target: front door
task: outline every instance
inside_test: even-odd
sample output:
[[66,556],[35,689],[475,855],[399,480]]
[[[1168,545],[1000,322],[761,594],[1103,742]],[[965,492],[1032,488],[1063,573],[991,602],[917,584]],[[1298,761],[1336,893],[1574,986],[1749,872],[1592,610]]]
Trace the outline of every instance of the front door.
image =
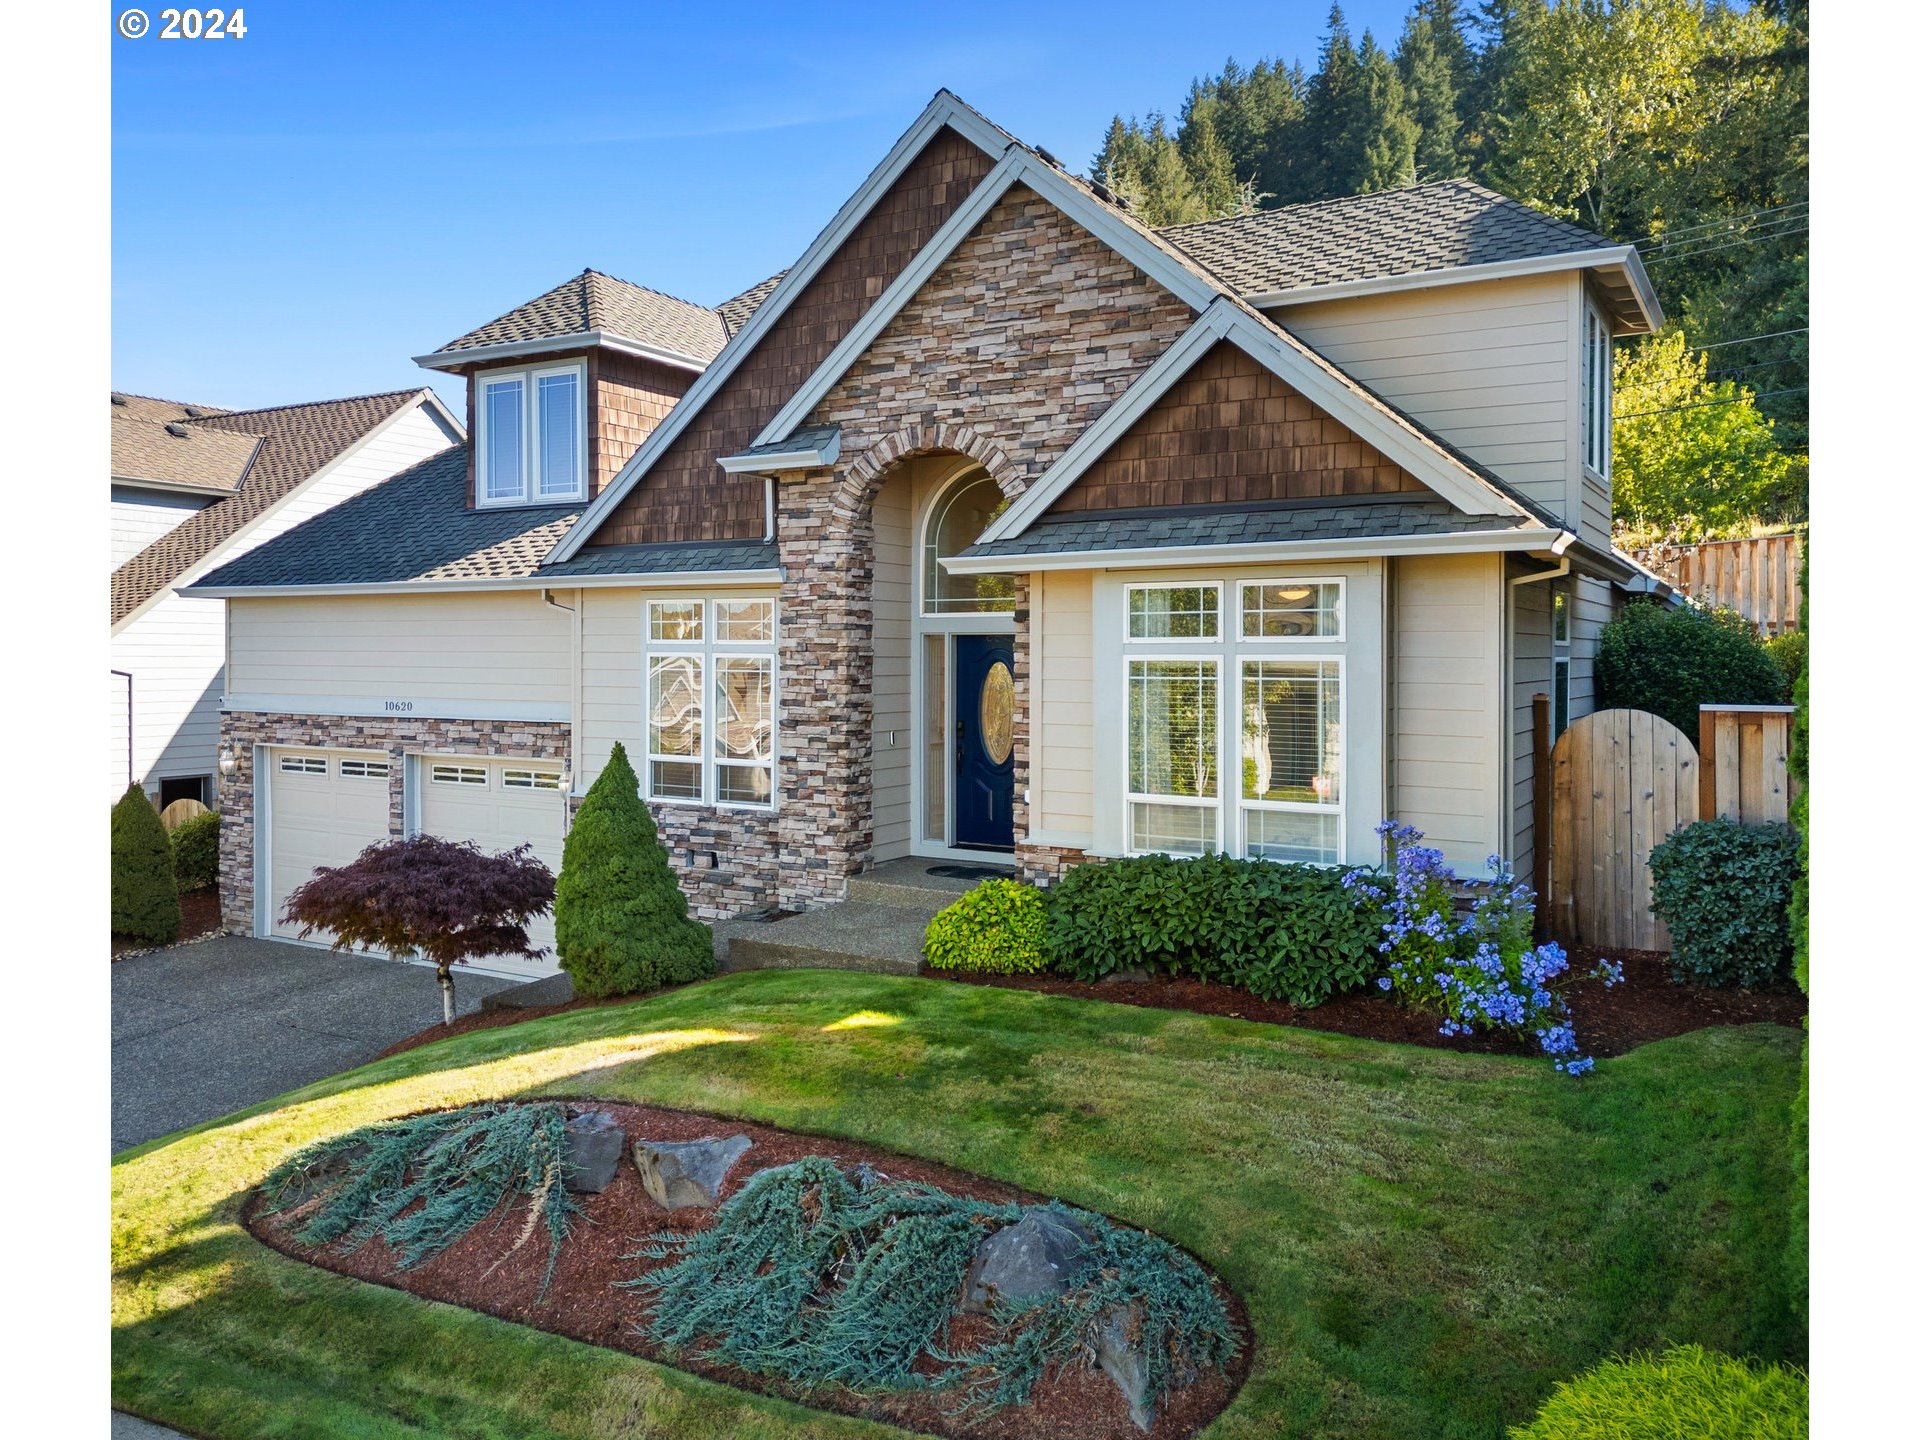
[[955,785],[954,844],[961,846],[1009,851],[1013,850],[1013,651],[1010,637],[962,634],[954,636],[955,674]]

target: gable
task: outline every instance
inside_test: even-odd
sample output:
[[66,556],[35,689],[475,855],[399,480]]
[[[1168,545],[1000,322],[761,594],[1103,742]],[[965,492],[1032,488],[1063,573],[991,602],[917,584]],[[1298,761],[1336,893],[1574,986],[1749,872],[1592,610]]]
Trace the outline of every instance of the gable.
[[1047,513],[1071,513],[1387,494],[1431,494],[1427,486],[1234,344],[1221,339],[1180,377],[1052,503]]
[[759,538],[766,526],[764,482],[759,476],[722,474],[716,460],[745,448],[994,165],[994,160],[951,128],[938,131],[684,431],[662,453],[633,492],[623,498],[591,537],[590,546]]

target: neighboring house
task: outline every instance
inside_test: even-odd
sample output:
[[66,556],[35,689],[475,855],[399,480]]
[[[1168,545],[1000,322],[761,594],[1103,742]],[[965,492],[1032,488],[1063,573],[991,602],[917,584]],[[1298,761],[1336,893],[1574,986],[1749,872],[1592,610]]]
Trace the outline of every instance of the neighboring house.
[[224,601],[176,593],[202,575],[464,438],[464,430],[430,390],[420,390],[239,412],[118,393],[111,396],[110,788],[113,799],[138,782],[162,805],[182,797],[212,802],[226,638]]
[[943,91],[792,268],[710,312],[589,273],[419,360],[468,378],[473,446],[452,448],[207,577],[196,590],[231,606],[222,874],[229,927],[267,934],[291,885],[384,834],[424,830],[557,857],[569,807],[624,741],[696,911],[707,916],[833,904],[861,869],[901,856],[1000,858],[1042,882],[1082,859],[1158,849],[1328,862],[1377,860],[1384,816],[1416,823],[1468,874],[1496,850],[1524,868],[1531,853],[1532,695],[1553,694],[1560,724],[1591,708],[1596,632],[1626,594],[1654,583],[1610,545],[1608,373],[1612,337],[1654,329],[1662,316],[1636,253],[1460,180],[1157,232]]

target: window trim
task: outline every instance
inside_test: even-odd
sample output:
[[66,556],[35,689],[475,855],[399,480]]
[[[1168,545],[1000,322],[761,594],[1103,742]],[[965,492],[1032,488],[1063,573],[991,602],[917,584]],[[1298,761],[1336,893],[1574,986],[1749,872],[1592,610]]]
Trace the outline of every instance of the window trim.
[[[780,608],[778,596],[749,594],[712,596],[650,596],[644,603],[641,628],[643,689],[641,710],[645,735],[640,749],[646,761],[639,775],[642,797],[654,804],[765,814],[777,810],[780,718]],[[728,659],[762,659],[767,662],[771,721],[766,760],[730,761],[720,758],[716,730],[721,662]],[[692,658],[700,663],[701,732],[697,756],[656,755],[652,748],[652,684],[656,663],[671,658]],[[770,636],[763,640],[722,640],[718,638],[718,605],[741,602],[767,604],[770,608]],[[653,615],[658,606],[699,605],[701,638],[697,640],[654,640]],[[769,770],[769,797],[763,802],[719,799],[721,769],[752,769],[763,765]],[[654,761],[699,765],[701,794],[697,797],[654,793]]]
[[[1347,586],[1343,576],[1283,576],[1279,577],[1239,578],[1231,582],[1234,593],[1234,644],[1301,646],[1306,645],[1345,645],[1347,637]],[[1250,635],[1245,632],[1245,589],[1279,586],[1330,585],[1335,591],[1334,612],[1336,629],[1331,633],[1306,636],[1282,636]]]
[[391,762],[383,759],[365,759],[353,757],[341,759],[338,763],[338,773],[341,778],[364,780],[389,780],[391,776]]
[[[1219,651],[1182,654],[1161,652],[1133,654],[1122,652],[1123,709],[1121,730],[1123,750],[1122,818],[1125,855],[1170,854],[1177,852],[1145,850],[1135,844],[1134,806],[1142,803],[1214,810],[1214,850],[1200,853],[1224,853],[1227,826],[1225,784],[1226,765],[1223,754],[1223,721],[1219,704],[1224,655]],[[1136,664],[1184,664],[1210,666],[1213,674],[1214,707],[1212,744],[1215,793],[1213,797],[1165,795],[1135,790],[1132,785],[1133,755],[1131,749],[1134,713],[1133,668]],[[1165,643],[1152,641],[1131,641],[1135,644]]]
[[[1283,863],[1342,864],[1345,856],[1348,757],[1347,753],[1349,689],[1347,657],[1344,652],[1330,655],[1303,655],[1245,654],[1234,656],[1234,697],[1237,714],[1243,700],[1247,666],[1265,664],[1310,664],[1331,666],[1338,689],[1339,762],[1335,777],[1339,800],[1334,804],[1253,799],[1244,795],[1245,753],[1235,754],[1236,794],[1233,801],[1238,852],[1244,858],[1265,858],[1247,856],[1247,815],[1254,811],[1326,815],[1333,817],[1337,839],[1335,860],[1329,861]],[[1240,748],[1244,749],[1243,731]]]
[[327,775],[331,773],[330,757],[309,753],[282,753],[278,758],[276,773],[312,775]]
[[[1226,640],[1230,622],[1238,625],[1238,599],[1236,594],[1231,617],[1228,610],[1227,584],[1217,579],[1202,580],[1173,582],[1157,581],[1128,582],[1122,586],[1121,624],[1123,645],[1200,645],[1221,646]],[[1210,636],[1136,636],[1131,633],[1132,597],[1137,591],[1174,590],[1180,589],[1211,589],[1215,595],[1214,616],[1217,630]]]
[[[548,769],[530,764],[501,766],[501,789],[538,790],[558,791],[561,787],[562,773],[560,769]],[[524,781],[516,780],[516,776],[530,777]]]
[[1555,743],[1570,725],[1571,691],[1571,662],[1573,619],[1573,593],[1562,581],[1549,585],[1550,688],[1550,735]]
[[[475,372],[472,378],[474,434],[473,441],[474,471],[473,500],[476,509],[492,509],[581,503],[586,499],[588,434],[587,367],[584,359],[530,366],[516,366]],[[577,391],[575,465],[578,484],[570,493],[542,493],[540,484],[539,379],[562,373],[575,376]],[[487,468],[490,423],[486,401],[486,386],[508,380],[521,381],[521,474],[517,494],[489,498]]]
[[1580,406],[1581,410],[1581,466],[1585,475],[1610,483],[1612,451],[1612,378],[1613,336],[1605,314],[1590,296],[1583,300],[1581,335]]

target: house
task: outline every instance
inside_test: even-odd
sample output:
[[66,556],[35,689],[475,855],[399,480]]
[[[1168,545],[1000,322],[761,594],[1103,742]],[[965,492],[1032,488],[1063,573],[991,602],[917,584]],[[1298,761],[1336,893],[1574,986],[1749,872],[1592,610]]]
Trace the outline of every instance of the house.
[[1636,252],[1460,180],[1160,231],[942,91],[793,266],[710,312],[589,272],[419,360],[467,379],[472,446],[454,446],[202,579],[191,591],[230,604],[222,875],[229,928],[271,934],[290,886],[374,838],[421,829],[557,857],[570,806],[624,741],[696,911],[705,916],[833,905],[861,871],[899,857],[1002,859],[1042,883],[1085,859],[1154,850],[1353,863],[1378,859],[1382,817],[1414,822],[1469,874],[1496,850],[1524,867],[1531,852],[1532,695],[1551,693],[1560,725],[1591,708],[1598,627],[1650,577],[1610,547],[1608,359],[1613,338],[1657,328],[1663,317]]
[[179,798],[212,801],[225,650],[225,602],[178,592],[207,573],[465,437],[459,422],[429,390],[423,389],[239,412],[115,392],[111,397],[110,788],[113,799],[138,782],[163,806]]

